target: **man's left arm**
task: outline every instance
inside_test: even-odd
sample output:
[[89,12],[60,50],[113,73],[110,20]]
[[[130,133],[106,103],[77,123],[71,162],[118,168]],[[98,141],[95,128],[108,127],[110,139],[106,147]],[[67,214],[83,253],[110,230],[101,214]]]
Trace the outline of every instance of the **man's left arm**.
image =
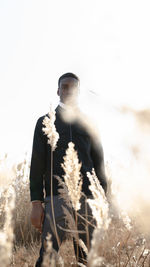
[[105,174],[104,159],[104,155],[103,148],[100,142],[101,141],[94,142],[96,141],[92,140],[91,145],[91,156],[93,163],[95,171],[96,174],[99,180],[101,185],[103,188],[106,194],[107,190],[107,179]]

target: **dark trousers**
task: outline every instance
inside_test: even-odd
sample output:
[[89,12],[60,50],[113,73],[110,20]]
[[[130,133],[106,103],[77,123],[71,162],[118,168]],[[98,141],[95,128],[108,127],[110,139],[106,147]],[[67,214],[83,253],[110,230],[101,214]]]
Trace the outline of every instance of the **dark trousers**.
[[[70,210],[68,211],[73,212],[74,217],[77,222],[78,229],[79,233],[77,237],[78,238],[73,237],[73,242],[75,254],[78,258],[77,260],[81,263],[86,263],[86,255],[84,251],[81,246],[78,245],[78,239],[82,239],[82,240],[88,248],[89,249],[92,237],[92,233],[94,228],[89,224],[86,222],[89,221],[93,224],[96,222],[92,219],[92,215],[91,210],[85,201],[85,197],[82,197],[81,200],[82,206],[81,204],[81,209],[78,211],[80,215],[84,217],[85,219],[81,218],[80,216],[76,216],[75,212],[74,212]],[[45,214],[44,219],[41,239],[41,243],[42,243],[40,251],[40,255],[36,263],[35,267],[41,267],[45,250],[45,240],[48,233],[52,234],[51,235],[51,239],[53,247],[53,248],[57,253],[59,249],[59,248],[57,240],[55,233],[52,216],[51,202],[50,197],[46,197],[45,200]],[[62,241],[66,239],[66,233],[64,229],[68,228],[63,209],[63,205],[64,206],[68,209],[64,201],[59,195],[53,197],[54,210],[55,216],[55,220],[60,243],[62,243]],[[59,228],[62,227],[63,229]]]

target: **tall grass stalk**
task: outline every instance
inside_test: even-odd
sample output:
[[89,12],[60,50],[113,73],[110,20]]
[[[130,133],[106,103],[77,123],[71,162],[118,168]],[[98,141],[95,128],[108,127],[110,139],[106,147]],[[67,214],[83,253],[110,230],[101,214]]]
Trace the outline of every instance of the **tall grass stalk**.
[[50,112],[48,114],[49,117],[45,116],[44,120],[43,121],[44,128],[42,128],[43,132],[47,135],[48,140],[48,144],[50,144],[51,152],[51,172],[50,183],[51,201],[52,214],[54,226],[55,232],[56,237],[59,248],[60,246],[60,242],[59,237],[57,231],[55,217],[54,209],[53,198],[53,152],[56,148],[58,139],[59,139],[59,135],[57,131],[54,123],[56,118],[55,113],[56,112],[52,110],[52,105],[50,108]]
[[104,258],[99,256],[98,245],[98,244],[104,237],[106,229],[107,230],[110,223],[110,219],[108,214],[109,208],[107,200],[103,189],[95,173],[94,169],[93,168],[92,172],[93,173],[87,172],[87,176],[88,176],[90,182],[89,189],[91,190],[93,197],[93,199],[88,199],[87,201],[89,204],[92,210],[92,212],[97,224],[97,228],[94,230],[93,234],[92,245],[88,255],[88,266],[96,267],[99,266],[103,266]]
[[[83,183],[80,171],[81,167],[81,163],[79,163],[79,159],[78,158],[77,153],[74,148],[74,144],[71,142],[70,142],[66,151],[66,155],[64,157],[64,163],[60,165],[62,166],[65,173],[63,176],[65,183],[68,189],[68,194],[71,200],[73,208],[74,208],[75,212],[75,222],[77,228],[78,223],[78,219],[77,212],[80,208],[81,204],[80,201],[82,190],[82,183]],[[77,233],[76,237],[77,247],[77,258],[78,260],[79,248],[78,246],[79,242],[79,237]]]

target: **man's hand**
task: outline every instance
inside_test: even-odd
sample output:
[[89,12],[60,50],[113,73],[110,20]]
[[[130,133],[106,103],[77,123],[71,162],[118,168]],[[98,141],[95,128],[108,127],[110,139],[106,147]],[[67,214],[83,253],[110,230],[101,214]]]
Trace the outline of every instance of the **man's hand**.
[[32,206],[31,217],[30,217],[32,225],[37,229],[38,229],[41,234],[42,228],[42,227],[44,216],[44,209],[41,202],[32,202]]

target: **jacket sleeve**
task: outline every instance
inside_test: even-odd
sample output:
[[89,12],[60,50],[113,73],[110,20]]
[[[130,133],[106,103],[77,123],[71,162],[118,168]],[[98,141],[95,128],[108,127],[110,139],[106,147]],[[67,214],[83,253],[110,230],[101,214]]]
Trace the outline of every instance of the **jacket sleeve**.
[[95,171],[96,174],[99,180],[101,185],[103,188],[106,194],[107,190],[107,179],[105,173],[104,161],[104,157],[103,148],[100,142],[100,141],[95,142],[93,138],[92,137],[91,146],[91,156],[93,163]]
[[38,120],[35,127],[33,141],[32,151],[31,162],[29,179],[30,181],[30,193],[31,201],[35,200],[39,200],[43,201],[44,197],[43,188],[43,177],[45,173],[46,161],[46,142],[44,134],[42,131],[42,126],[43,128],[42,122],[42,118],[44,117],[42,117],[38,119]]

